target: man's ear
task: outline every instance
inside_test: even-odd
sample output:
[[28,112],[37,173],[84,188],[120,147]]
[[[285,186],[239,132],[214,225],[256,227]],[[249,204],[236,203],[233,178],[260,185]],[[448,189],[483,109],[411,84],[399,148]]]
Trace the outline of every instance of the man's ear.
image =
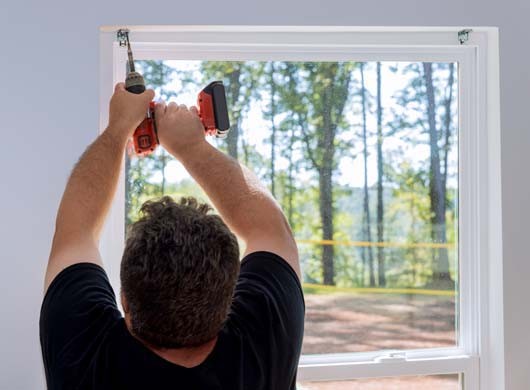
[[120,290],[120,295],[121,303],[125,314],[126,312],[126,315],[129,311],[129,308],[128,303],[122,290]]

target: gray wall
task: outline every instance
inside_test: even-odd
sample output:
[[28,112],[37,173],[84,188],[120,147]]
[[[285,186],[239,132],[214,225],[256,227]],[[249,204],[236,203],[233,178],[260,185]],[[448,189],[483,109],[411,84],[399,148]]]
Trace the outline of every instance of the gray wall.
[[206,0],[200,3],[159,0],[155,2],[131,0],[127,2],[93,1],[4,1],[0,4],[0,68],[2,77],[0,99],[2,142],[1,164],[2,182],[0,193],[0,242],[2,250],[0,280],[0,389],[44,389],[38,337],[38,319],[43,274],[51,240],[56,209],[69,171],[84,148],[94,137],[98,124],[98,26],[103,25],[130,24],[185,24],[364,25],[499,26],[501,34],[502,143],[503,181],[506,381],[508,390],[527,389],[530,383],[530,335],[530,309],[527,289],[530,270],[526,221],[530,220],[530,185],[526,179],[530,162],[530,130],[526,120],[530,101],[530,54],[527,23],[530,18],[530,6],[527,0],[458,0],[421,1],[417,0],[389,0],[356,2],[349,0],[316,0],[220,1]]

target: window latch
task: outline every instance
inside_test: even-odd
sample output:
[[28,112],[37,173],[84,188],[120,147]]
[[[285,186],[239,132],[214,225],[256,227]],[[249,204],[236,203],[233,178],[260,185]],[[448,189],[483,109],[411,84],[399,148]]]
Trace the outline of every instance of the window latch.
[[397,363],[407,361],[405,353],[395,351],[397,352],[390,352],[380,356],[375,357],[374,360],[377,363]]

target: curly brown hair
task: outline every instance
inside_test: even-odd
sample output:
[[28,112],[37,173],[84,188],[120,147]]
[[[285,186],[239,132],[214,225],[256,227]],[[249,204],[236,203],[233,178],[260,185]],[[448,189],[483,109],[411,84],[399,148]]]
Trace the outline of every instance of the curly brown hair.
[[141,218],[129,227],[120,273],[122,292],[127,302],[132,333],[148,344],[160,348],[174,348],[198,346],[212,339],[217,335],[228,315],[240,267],[238,242],[235,236],[218,215],[210,214],[211,207],[191,197],[182,198],[178,203],[167,195],[157,200],[146,201],[141,208]]

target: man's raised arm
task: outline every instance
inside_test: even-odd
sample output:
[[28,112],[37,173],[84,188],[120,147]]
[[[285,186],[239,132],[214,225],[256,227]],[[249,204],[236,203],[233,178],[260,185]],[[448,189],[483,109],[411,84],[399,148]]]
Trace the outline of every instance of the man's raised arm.
[[249,170],[230,157],[219,151],[205,140],[204,130],[195,107],[188,108],[182,105],[158,103],[155,112],[160,141],[167,151],[180,161],[206,193],[232,231],[246,243],[246,254],[257,251],[270,251],[286,259],[300,278],[300,269],[297,248],[291,230],[279,205],[269,192]]
[[55,232],[45,278],[45,291],[60,271],[73,264],[81,262],[90,262],[102,265],[98,247],[98,243],[105,218],[109,210],[116,188],[123,156],[127,141],[145,116],[149,103],[155,97],[152,89],[138,95],[127,92],[123,83],[118,83],[110,104],[109,126],[86,150],[74,168],[69,179],[57,213]]

